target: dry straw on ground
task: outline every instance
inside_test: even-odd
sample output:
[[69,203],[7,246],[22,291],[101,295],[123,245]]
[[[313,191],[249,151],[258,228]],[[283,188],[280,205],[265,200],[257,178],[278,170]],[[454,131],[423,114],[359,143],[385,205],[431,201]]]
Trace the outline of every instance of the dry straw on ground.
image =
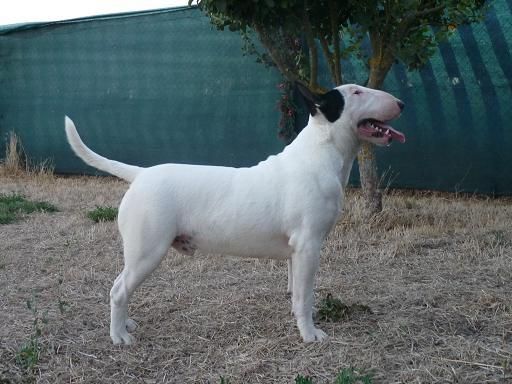
[[[286,267],[284,262],[206,256],[186,257],[171,251],[158,270],[136,293],[129,310],[140,326],[136,333],[137,345],[126,347],[112,346],[108,334],[109,315],[108,294],[113,280],[122,267],[122,248],[115,222],[92,223],[85,213],[97,206],[117,206],[128,185],[110,178],[77,177],[69,178],[14,178],[4,176],[0,178],[0,193],[19,192],[31,199],[54,203],[60,212],[33,214],[16,223],[0,227],[0,382],[79,383],[219,383],[221,375],[234,383],[293,383],[297,374],[312,376],[317,383],[331,383],[339,369],[352,366],[365,373],[373,373],[374,383],[511,383],[512,333],[512,204],[510,200],[467,198],[438,194],[390,193],[384,198],[385,211],[369,222],[363,218],[362,202],[357,191],[349,191],[345,214],[325,243],[316,286],[317,299],[330,294],[346,303],[367,305],[372,312],[357,313],[338,323],[321,323],[321,327],[331,336],[328,343],[304,344],[300,341],[286,294]],[[15,361],[21,346],[33,337],[35,316],[40,316],[40,359],[30,372]],[[27,308],[27,299],[37,304],[35,313]]]
[[53,165],[51,160],[47,159],[37,162],[31,162],[26,155],[26,154],[19,136],[12,130],[8,135],[5,152],[5,157],[0,162],[0,176],[9,177],[28,178],[53,178]]

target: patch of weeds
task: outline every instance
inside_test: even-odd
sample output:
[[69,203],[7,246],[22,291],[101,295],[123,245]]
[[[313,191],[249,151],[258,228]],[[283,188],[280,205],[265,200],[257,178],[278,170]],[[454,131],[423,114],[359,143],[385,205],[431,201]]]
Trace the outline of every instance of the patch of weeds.
[[319,305],[318,315],[317,317],[319,321],[339,322],[355,314],[360,313],[372,313],[371,309],[367,305],[357,304],[346,305],[342,301],[338,299],[333,297],[331,293],[328,293],[326,297],[322,299]]
[[40,346],[38,341],[39,335],[35,336],[32,336],[26,343],[25,342],[19,350],[16,356],[16,360],[18,364],[24,369],[31,371],[37,364],[39,359]]
[[418,208],[418,204],[415,200],[411,199],[408,199],[404,201],[405,208],[408,209],[414,209]]
[[17,194],[0,194],[0,224],[8,224],[17,220],[21,214],[29,214],[35,212],[55,212],[59,210],[56,207],[46,202],[35,202],[27,200],[24,196]]
[[295,379],[295,384],[313,384],[313,381],[311,377],[307,376],[303,376],[299,374]]
[[65,313],[65,312],[70,306],[71,305],[67,302],[63,300],[59,299],[58,302],[58,307],[61,314],[61,315]]
[[506,234],[503,230],[491,230],[493,231],[489,231],[489,239],[487,242],[492,246],[499,246],[504,247],[509,245],[509,241]]
[[[358,373],[352,368],[345,368],[339,372],[335,379],[334,384],[373,384],[372,374],[368,374],[362,375]],[[308,376],[303,376],[299,374],[295,379],[295,384],[315,384],[312,378]]]
[[63,315],[70,306],[69,302],[66,301],[62,299],[62,292],[61,288],[63,281],[62,277],[61,279],[60,277],[58,281],[59,286],[58,293],[58,306],[60,314]]
[[372,375],[368,374],[362,375],[357,374],[353,368],[345,368],[340,372],[336,378],[335,384],[372,384],[373,382]]
[[42,315],[38,312],[37,301],[35,294],[32,298],[27,300],[27,308],[32,312],[34,319],[32,325],[32,332],[28,341],[21,346],[16,355],[16,360],[17,364],[28,371],[32,371],[38,363],[41,347],[39,339],[42,333],[42,327],[48,322],[46,313]]
[[222,376],[220,376],[220,384],[230,384],[230,383],[229,379],[225,378]]
[[118,209],[113,207],[107,206],[103,207],[97,206],[94,210],[90,211],[87,213],[87,217],[97,223],[103,221],[114,221],[117,217],[118,213]]

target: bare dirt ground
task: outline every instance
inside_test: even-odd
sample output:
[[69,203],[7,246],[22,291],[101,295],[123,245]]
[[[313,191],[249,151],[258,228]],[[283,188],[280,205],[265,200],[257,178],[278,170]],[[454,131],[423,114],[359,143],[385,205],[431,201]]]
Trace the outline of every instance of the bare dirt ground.
[[[115,222],[95,224],[84,214],[98,205],[117,206],[128,185],[110,178],[78,177],[0,178],[0,193],[18,192],[33,200],[43,200],[56,204],[60,212],[32,214],[15,223],[0,227],[0,383],[219,383],[221,375],[232,383],[293,383],[297,374],[313,376],[315,383],[332,383],[341,368],[354,367],[360,372],[373,374],[373,383],[512,383],[512,204],[511,200],[466,198],[443,194],[392,192],[385,197],[383,213],[367,223],[361,213],[362,202],[357,191],[351,191],[347,199],[346,213],[324,245],[316,286],[317,300],[331,293],[345,303],[368,305],[372,313],[354,313],[340,323],[321,322],[319,326],[331,336],[327,343],[302,344],[290,312],[290,301],[286,294],[286,263],[203,255],[188,258],[171,251],[158,270],[136,293],[130,305],[131,316],[139,323],[134,346],[112,346],[109,336],[109,289],[122,265],[122,248]],[[16,359],[23,345],[34,338],[35,328],[41,329],[39,359],[32,370],[24,369]]]

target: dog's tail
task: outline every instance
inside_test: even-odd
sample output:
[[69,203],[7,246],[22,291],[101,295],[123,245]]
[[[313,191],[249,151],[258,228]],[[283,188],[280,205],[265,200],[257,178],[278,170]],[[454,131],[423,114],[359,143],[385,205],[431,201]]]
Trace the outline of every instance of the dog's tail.
[[65,128],[67,139],[71,147],[77,156],[81,158],[87,164],[100,170],[116,176],[127,181],[132,182],[138,174],[143,168],[126,164],[105,158],[95,153],[84,144],[80,137],[72,120],[67,116],[65,116]]

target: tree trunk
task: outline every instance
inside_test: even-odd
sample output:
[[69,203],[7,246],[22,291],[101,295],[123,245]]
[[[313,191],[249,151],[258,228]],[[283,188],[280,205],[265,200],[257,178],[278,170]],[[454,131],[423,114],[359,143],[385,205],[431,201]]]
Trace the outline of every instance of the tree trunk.
[[[371,216],[382,211],[382,192],[378,189],[379,183],[379,178],[375,153],[373,145],[367,142],[363,142],[360,150],[358,154],[358,160],[361,186],[366,203],[367,216]],[[391,55],[384,53],[379,40],[372,36],[373,55],[369,62],[370,66],[370,72],[367,87],[375,89],[380,89],[388,72],[393,64],[393,58]]]
[[377,169],[375,153],[373,145],[367,142],[363,142],[357,157],[358,159],[361,187],[366,205],[366,212],[368,216],[371,216],[382,211],[382,194],[380,190],[378,190],[379,179]]

